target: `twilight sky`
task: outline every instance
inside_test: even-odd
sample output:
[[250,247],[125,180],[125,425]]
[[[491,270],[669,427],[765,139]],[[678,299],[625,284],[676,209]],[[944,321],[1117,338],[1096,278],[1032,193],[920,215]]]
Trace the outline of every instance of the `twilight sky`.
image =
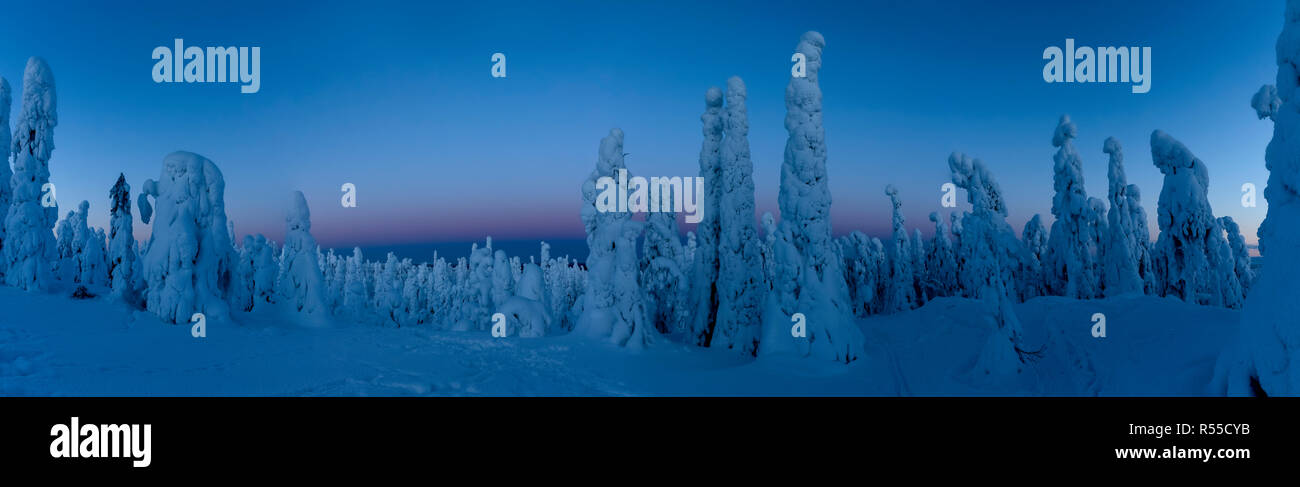
[[[146,178],[158,178],[163,157],[174,150],[192,150],[215,161],[225,174],[227,211],[239,235],[261,232],[280,242],[291,189],[303,190],[311,206],[314,233],[323,246],[381,245],[497,239],[581,238],[579,185],[595,165],[599,139],[613,126],[626,131],[627,164],[637,175],[695,176],[704,92],[735,74],[747,81],[758,212],[774,212],[785,134],[783,97],[793,48],[805,30],[819,30],[827,39],[822,76],[835,233],[887,234],[890,225],[886,183],[899,186],[908,226],[932,233],[928,213],[939,209],[940,185],[948,181],[947,155],[955,149],[984,159],[1002,183],[1016,231],[1036,212],[1051,220],[1053,130],[1062,112],[1077,123],[1089,195],[1106,198],[1106,160],[1101,141],[1113,135],[1124,143],[1129,181],[1141,185],[1147,215],[1154,215],[1162,177],[1151,163],[1149,135],[1157,127],[1178,138],[1209,165],[1214,212],[1236,218],[1250,244],[1266,211],[1264,153],[1273,126],[1255,118],[1248,99],[1261,85],[1275,80],[1274,43],[1281,26],[1283,2],[1098,1],[1081,4],[1030,1],[696,2],[210,2],[68,2],[53,0],[8,5],[0,33],[0,72],[13,86],[17,116],[23,66],[30,55],[44,56],[56,77],[59,119],[50,171],[64,212],[90,199],[92,225],[107,226],[108,189],[122,171],[135,191]],[[1063,45],[1069,36],[1080,46],[1151,46],[1153,84],[1148,94],[1131,94],[1127,84],[1049,84],[1042,81],[1043,48]],[[235,84],[155,84],[151,77],[153,47],[170,46],[179,37],[189,46],[261,46],[261,92],[244,95]],[[1242,208],[1239,187],[1248,181],[1258,186],[1258,208]],[[358,186],[358,207],[342,209],[340,186],[348,181]],[[508,78],[489,77],[493,52],[507,54]],[[137,239],[149,236],[137,217]]]

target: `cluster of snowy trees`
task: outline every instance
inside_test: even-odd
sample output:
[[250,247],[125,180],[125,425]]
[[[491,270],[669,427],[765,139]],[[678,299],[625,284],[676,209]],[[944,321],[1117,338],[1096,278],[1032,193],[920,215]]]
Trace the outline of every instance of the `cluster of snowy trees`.
[[[131,306],[148,310],[170,323],[185,323],[201,312],[209,320],[230,322],[231,311],[248,312],[276,309],[292,321],[311,326],[327,325],[333,317],[398,326],[427,324],[462,330],[488,330],[492,313],[506,314],[511,335],[536,336],[574,329],[587,281],[585,268],[567,257],[550,258],[548,245],[542,242],[539,255],[525,263],[492,249],[490,237],[485,247],[473,247],[471,258],[418,264],[389,254],[386,261],[364,261],[359,248],[347,256],[321,250],[311,233],[310,211],[304,194],[294,191],[287,206],[285,243],[281,246],[261,235],[247,236],[239,246],[225,212],[225,181],[218,166],[201,155],[179,151],[164,158],[160,178],[143,182],[136,205],[142,223],[154,222],[150,239],[142,245],[134,238],[131,188],[122,174],[109,191],[110,229],[94,228],[88,225],[89,201],[83,201],[60,221],[55,193],[49,183],[49,164],[57,121],[54,77],[45,61],[32,57],[24,74],[20,116],[10,135],[8,116],[13,98],[8,81],[0,77],[0,146],[10,164],[0,164],[0,172],[10,184],[0,184],[0,208],[7,209],[0,231],[0,273],[8,285],[34,291],[69,290],[82,299],[104,293]],[[661,253],[684,258],[685,250],[678,239],[660,239]],[[666,302],[655,309],[685,317],[685,306]],[[655,221],[660,235],[676,235],[675,221]],[[658,261],[654,267],[669,276],[682,272]]]
[[[1138,187],[1127,183],[1122,145],[1111,137],[1101,147],[1109,162],[1107,198],[1089,197],[1083,185],[1083,156],[1073,143],[1079,129],[1064,115],[1054,130],[1052,225],[1035,215],[1018,235],[1007,222],[1006,201],[989,165],[957,152],[947,159],[953,185],[965,191],[970,211],[945,215],[931,212],[932,238],[906,226],[902,196],[892,184],[884,188],[893,209],[892,232],[884,241],[858,232],[832,238],[825,134],[819,78],[825,39],[809,31],[796,44],[806,69],[791,76],[785,92],[787,141],[780,174],[779,219],[768,213],[757,223],[745,83],[737,76],[705,93],[699,173],[704,182],[702,222],[682,240],[675,213],[657,212],[640,221],[628,213],[600,211],[595,182],[626,170],[623,131],[614,128],[599,142],[596,167],[582,185],[582,217],[590,253],[584,262],[552,257],[545,242],[528,261],[493,248],[490,238],[464,258],[418,263],[389,254],[382,260],[366,260],[358,247],[347,255],[321,249],[311,234],[310,210],[301,191],[289,198],[284,245],[255,234],[237,244],[224,207],[225,180],[215,163],[195,153],[177,152],[165,157],[160,179],[144,181],[136,203],[142,223],[154,222],[151,238],[141,246],[133,237],[130,187],[121,175],[110,191],[111,227],[107,232],[87,225],[88,201],[56,223],[58,208],[42,202],[56,118],[53,78],[44,62],[33,57],[24,76],[21,116],[5,149],[13,152],[9,186],[0,184],[0,203],[9,209],[0,232],[0,269],[7,285],[42,291],[58,283],[111,292],[112,296],[173,323],[188,322],[194,313],[227,320],[233,312],[285,312],[304,325],[326,325],[335,318],[393,326],[428,326],[461,331],[489,331],[496,313],[506,315],[507,335],[530,337],[572,332],[631,348],[646,347],[661,338],[753,356],[785,354],[851,363],[867,351],[856,317],[907,311],[941,297],[964,297],[983,301],[992,334],[975,370],[994,377],[1017,373],[1040,352],[1025,344],[1013,304],[1044,294],[1089,299],[1131,294],[1170,296],[1200,304],[1240,308],[1255,280],[1244,240],[1230,217],[1215,217],[1207,200],[1208,168],[1182,144],[1158,130],[1150,138],[1152,160],[1165,177],[1157,208],[1158,238],[1152,243]],[[1278,123],[1270,148],[1270,220],[1259,235],[1273,248],[1300,245],[1300,239],[1274,216],[1295,209],[1297,178],[1290,135],[1300,125],[1290,96],[1296,87],[1295,72],[1255,97],[1256,110]],[[0,121],[8,127],[9,86],[0,78]]]

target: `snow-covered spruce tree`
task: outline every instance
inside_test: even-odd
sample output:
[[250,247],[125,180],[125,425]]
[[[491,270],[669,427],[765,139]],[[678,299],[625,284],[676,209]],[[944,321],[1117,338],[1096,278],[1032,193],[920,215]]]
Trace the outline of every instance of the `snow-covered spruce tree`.
[[1276,45],[1277,73],[1276,86],[1265,86],[1252,98],[1252,105],[1260,119],[1271,118],[1274,123],[1274,134],[1266,149],[1265,160],[1269,175],[1265,196],[1268,203],[1267,215],[1258,231],[1260,253],[1266,263],[1253,283],[1242,310],[1237,345],[1226,350],[1216,367],[1216,378],[1211,387],[1213,392],[1235,395],[1267,395],[1280,396],[1300,394],[1300,323],[1296,318],[1300,313],[1300,281],[1295,276],[1295,269],[1300,269],[1300,97],[1296,93],[1300,80],[1300,0],[1287,0],[1284,25]]
[[279,277],[277,281],[277,289],[280,300],[291,310],[299,313],[299,320],[302,324],[319,326],[327,324],[329,311],[325,301],[324,292],[325,288],[317,257],[317,244],[311,233],[310,211],[304,195],[301,191],[294,191],[290,198],[290,205],[285,217],[286,229],[285,242]]
[[56,250],[57,260],[52,263],[52,273],[56,279],[70,283],[79,283],[79,263],[85,237],[88,231],[86,219],[89,205],[88,201],[82,201],[80,205],[66,214],[65,218],[59,221],[56,226]]
[[1127,191],[1128,207],[1131,214],[1130,219],[1132,226],[1132,235],[1134,243],[1134,256],[1139,274],[1142,280],[1144,294],[1154,294],[1156,290],[1156,271],[1151,257],[1152,244],[1145,211],[1141,204],[1141,192],[1137,185],[1130,184]]
[[[4,161],[0,166],[0,210],[6,214],[11,205],[13,190],[11,184],[13,175],[9,161],[11,138],[9,117],[10,117],[12,99],[11,88],[7,79],[0,77],[0,161]],[[4,222],[0,220],[0,256],[4,256],[3,249],[6,239]],[[0,257],[0,283],[5,272],[6,259]]]
[[690,262],[678,236],[678,227],[675,213],[669,212],[649,213],[646,219],[646,230],[643,241],[640,280],[647,294],[647,309],[656,328],[660,333],[681,335],[686,333],[691,317],[688,307],[689,289],[686,273]]
[[345,264],[345,272],[344,293],[342,303],[343,310],[342,315],[353,320],[360,320],[366,313],[366,308],[369,301],[368,280],[365,271],[365,262],[362,252],[359,247],[354,247],[352,255],[347,258]]
[[1240,284],[1244,296],[1248,296],[1250,288],[1255,278],[1254,272],[1250,265],[1250,257],[1248,248],[1240,231],[1239,225],[1229,216],[1219,217],[1220,226],[1225,230],[1234,266],[1234,272]]
[[1103,143],[1103,152],[1109,155],[1108,176],[1108,195],[1109,207],[1107,215],[1108,229],[1105,239],[1103,274],[1104,294],[1109,297],[1127,293],[1142,293],[1144,289],[1142,279],[1139,273],[1137,256],[1138,238],[1133,220],[1134,212],[1128,207],[1132,200],[1127,194],[1129,186],[1124,168],[1122,147],[1118,140],[1109,136]]
[[[506,254],[503,250],[496,250],[493,254],[492,295],[492,301],[494,306],[498,306],[511,296],[514,296],[514,282],[512,265]],[[493,309],[493,314],[497,311]]]
[[[57,123],[55,84],[53,76],[46,62],[37,56],[28,60],[24,73],[22,106],[12,139],[13,174],[10,180],[12,199],[4,223],[6,240],[3,247],[7,285],[30,291],[42,291],[49,288],[53,277],[50,265],[56,257],[54,237],[52,231],[58,218],[58,206],[51,195],[45,195],[50,175],[48,165],[53,148],[53,130]],[[42,200],[48,196],[51,205],[45,207]]]
[[910,247],[909,254],[912,259],[912,264],[914,293],[917,307],[923,306],[927,301],[926,296],[928,292],[924,286],[925,276],[928,271],[926,267],[925,256],[925,242],[921,233],[921,229],[913,229],[913,234],[910,240]]
[[860,231],[855,231],[837,240],[837,244],[841,246],[844,257],[844,272],[853,314],[859,317],[865,317],[874,311],[874,302],[876,298],[876,270],[873,266],[872,250],[870,239]]
[[457,323],[453,328],[458,331],[478,331],[489,330],[491,326],[490,317],[493,313],[492,308],[492,287],[493,261],[490,237],[485,246],[480,248],[476,242],[471,249],[470,257],[463,267],[468,269],[463,286],[462,315]]
[[718,244],[721,237],[719,213],[722,186],[721,147],[723,136],[723,93],[718,87],[710,87],[705,94],[705,111],[701,116],[703,139],[699,159],[699,176],[704,182],[704,194],[696,197],[702,199],[700,206],[705,209],[696,231],[698,242],[693,268],[691,307],[694,312],[690,341],[703,347],[710,344],[718,310],[718,296],[717,283],[719,272]]
[[[204,313],[209,322],[227,320],[229,316],[225,285],[230,279],[233,249],[229,237],[224,201],[224,179],[221,172],[213,162],[197,154],[182,151],[170,154],[164,159],[160,180],[145,180],[137,203],[143,223],[149,223],[156,205],[157,213],[147,251],[141,258],[143,275],[148,287],[146,309],[170,323],[188,323],[194,313]],[[148,196],[155,198],[155,206],[149,203]]]
[[970,297],[984,300],[993,329],[974,369],[977,376],[1005,377],[1021,373],[1025,362],[1033,358],[1038,352],[1028,351],[1023,343],[1020,323],[1013,309],[1015,273],[1019,265],[1020,244],[1011,228],[1005,221],[1007,212],[999,185],[981,161],[959,153],[953,153],[948,160],[953,183],[967,191],[967,198],[973,209],[963,217],[962,236],[958,253],[967,259],[959,278]]
[[889,314],[911,309],[916,305],[916,297],[914,293],[912,260],[904,218],[901,211],[902,203],[896,188],[892,184],[886,186],[885,193],[890,199],[892,207],[892,237],[887,246],[890,269],[887,279],[887,291],[884,297],[886,301],[885,308]]
[[[820,33],[809,31],[802,36],[795,49],[805,57],[804,77],[790,76],[785,95],[787,140],[782,167],[779,206],[782,218],[773,246],[774,259],[777,263],[776,279],[765,305],[760,355],[793,354],[849,363],[864,354],[864,337],[853,319],[841,262],[836,254],[831,236],[830,209],[831,201],[826,168],[827,157],[819,77],[825,40]],[[791,318],[796,312],[805,316],[806,337],[791,337]]]
[[131,213],[130,187],[126,181],[124,175],[120,173],[118,179],[109,192],[111,207],[109,243],[108,253],[109,259],[109,278],[113,296],[135,306],[142,304],[135,292],[137,278],[134,273],[135,262],[137,257],[133,232],[133,217]]
[[1151,137],[1152,162],[1164,175],[1164,182],[1157,209],[1157,218],[1160,234],[1153,250],[1153,260],[1162,277],[1157,284],[1160,295],[1177,297],[1187,302],[1223,306],[1240,301],[1240,285],[1233,286],[1236,274],[1223,274],[1225,267],[1221,259],[1227,257],[1226,269],[1231,270],[1230,254],[1224,234],[1212,212],[1208,199],[1208,187],[1209,179],[1207,167],[1180,142],[1162,131],[1156,130]]
[[1077,135],[1077,128],[1067,115],[1062,115],[1052,138],[1052,145],[1060,149],[1054,156],[1054,185],[1055,193],[1051,211],[1056,220],[1052,223],[1044,265],[1047,287],[1050,293],[1075,298],[1097,298],[1099,289],[1096,256],[1098,251],[1092,244],[1095,237],[1090,233],[1089,216],[1091,208],[1084,186],[1082,160],[1072,141]]
[[375,314],[378,318],[379,322],[385,325],[401,326],[396,312],[401,308],[402,300],[401,292],[403,287],[401,280],[403,274],[402,263],[393,252],[388,252],[386,261],[379,268],[379,273],[375,279],[375,289],[372,306]]
[[763,282],[762,267],[762,251],[755,226],[755,210],[753,172],[748,139],[749,128],[746,105],[746,87],[740,77],[731,77],[727,83],[724,125],[725,138],[721,150],[722,179],[720,204],[718,208],[721,239],[718,244],[719,276],[717,281],[718,305],[717,319],[712,336],[711,347],[735,349],[752,356],[757,354],[760,335]]
[[1026,224],[1022,231],[1022,242],[1024,249],[1020,271],[1017,274],[1018,288],[1021,301],[1046,294],[1047,290],[1042,262],[1047,251],[1048,234],[1041,222],[1040,214],[1035,214]]
[[582,311],[573,332],[583,336],[608,340],[618,345],[636,349],[642,348],[652,342],[654,334],[643,304],[643,295],[637,279],[638,264],[636,242],[644,222],[632,221],[628,212],[603,212],[598,209],[596,182],[603,177],[615,178],[619,169],[625,169],[623,147],[624,133],[615,127],[600,143],[597,166],[582,186],[583,206],[581,215],[587,234],[587,240],[590,253],[586,261],[588,280]]
[[929,294],[928,298],[952,296],[957,294],[958,277],[953,243],[948,233],[947,225],[937,212],[930,212],[929,219],[935,224],[935,232],[925,251],[925,288]]

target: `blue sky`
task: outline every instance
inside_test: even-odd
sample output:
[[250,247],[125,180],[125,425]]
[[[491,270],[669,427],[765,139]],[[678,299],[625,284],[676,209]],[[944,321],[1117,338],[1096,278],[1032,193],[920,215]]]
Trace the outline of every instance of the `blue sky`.
[[[747,81],[758,212],[774,212],[785,133],[783,100],[791,53],[802,31],[819,30],[827,39],[822,76],[835,232],[888,233],[890,205],[882,189],[891,182],[900,188],[908,224],[930,234],[929,212],[939,210],[940,185],[948,180],[947,155],[955,149],[984,159],[1001,181],[1016,230],[1035,212],[1049,217],[1052,189],[1051,135],[1060,114],[1069,113],[1078,125],[1088,193],[1105,198],[1107,165],[1101,141],[1113,135],[1125,145],[1130,182],[1141,185],[1146,212],[1154,215],[1161,179],[1150,158],[1149,135],[1157,127],[1180,139],[1209,166],[1211,202],[1218,214],[1238,218],[1249,243],[1266,211],[1264,151],[1273,127],[1256,119],[1248,104],[1251,94],[1275,77],[1273,46],[1281,25],[1282,2],[973,2],[912,0],[847,2],[364,2],[171,2],[25,2],[8,6],[0,35],[0,73],[19,91],[24,62],[32,54],[47,58],[57,80],[60,119],[50,171],[64,212],[88,198],[94,225],[107,226],[108,189],[121,171],[137,189],[145,178],[158,178],[163,157],[173,150],[191,150],[214,160],[225,173],[227,211],[239,234],[262,233],[280,240],[289,190],[304,190],[313,211],[313,232],[326,247],[501,239],[581,238],[579,185],[594,166],[599,139],[613,126],[625,130],[628,167],[642,175],[687,176],[697,173],[703,93],[736,74]],[[1151,93],[1133,95],[1126,84],[1047,84],[1042,80],[1043,48],[1063,45],[1068,36],[1083,46],[1115,45],[1148,46],[1154,51]],[[231,84],[154,84],[150,52],[179,38],[193,46],[261,46],[261,92],[245,96]],[[1241,208],[1239,187],[1247,181],[1259,186],[1259,207]],[[358,207],[341,208],[339,187],[347,181],[358,185]],[[493,52],[507,54],[508,78],[490,77]],[[146,238],[148,229],[137,222],[137,237]]]

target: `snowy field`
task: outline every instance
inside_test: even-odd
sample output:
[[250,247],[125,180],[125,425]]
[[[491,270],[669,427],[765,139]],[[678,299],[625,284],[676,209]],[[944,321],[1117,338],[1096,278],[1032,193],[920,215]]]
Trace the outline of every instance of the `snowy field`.
[[[0,287],[0,303],[7,311],[0,319],[0,395],[100,396],[279,395],[307,396],[628,395],[1205,395],[1217,355],[1235,331],[1238,311],[1192,305],[1174,299],[1138,296],[1086,301],[1055,297],[1036,298],[1017,306],[1027,342],[1042,353],[1015,384],[991,383],[970,372],[991,327],[981,321],[980,302],[961,298],[941,298],[913,311],[859,321],[867,342],[867,356],[849,366],[829,361],[775,357],[748,360],[728,351],[688,346],[662,339],[640,352],[573,335],[495,339],[485,332],[432,331],[429,327],[386,328],[338,323],[327,329],[285,325],[275,309],[236,316],[242,324],[231,327],[210,326],[207,338],[191,338],[189,326],[166,324],[153,315],[103,298],[76,300],[56,294],[36,294]],[[1108,316],[1108,338],[1092,338],[1090,316],[1098,311]]]

